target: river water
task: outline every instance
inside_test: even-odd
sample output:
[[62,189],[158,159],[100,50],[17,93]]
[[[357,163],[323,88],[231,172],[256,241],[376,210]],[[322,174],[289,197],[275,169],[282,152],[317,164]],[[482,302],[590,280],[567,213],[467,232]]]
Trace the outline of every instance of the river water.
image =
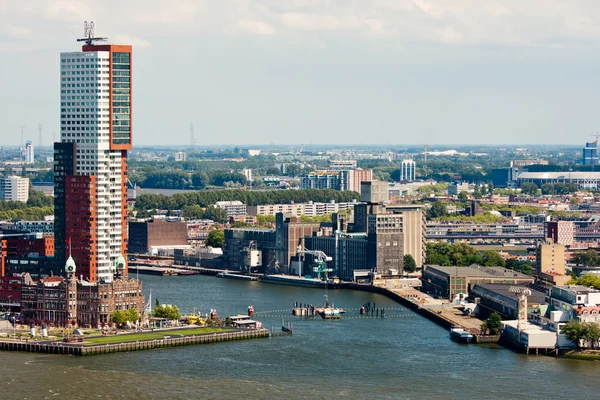
[[[267,339],[84,357],[76,357],[0,352],[1,399],[223,399],[234,398],[279,399],[373,398],[392,399],[534,399],[570,397],[575,398],[598,398],[600,362],[560,360],[544,356],[525,356],[497,346],[461,345],[450,341],[446,330],[379,295],[345,290],[330,290],[328,298],[338,306],[348,308],[357,307],[369,301],[379,307],[398,307],[397,311],[388,310],[386,319],[359,319],[357,311],[348,311],[344,319],[336,321],[293,319],[294,335]],[[277,316],[255,316],[267,327],[281,325],[281,315],[289,312],[294,301],[319,305],[324,299],[324,290],[237,281],[204,276],[170,277],[143,276],[144,290],[162,303],[176,303],[185,313],[195,308],[205,312],[215,307],[221,317],[245,312],[248,305],[254,305],[256,312],[282,310],[271,313]]]

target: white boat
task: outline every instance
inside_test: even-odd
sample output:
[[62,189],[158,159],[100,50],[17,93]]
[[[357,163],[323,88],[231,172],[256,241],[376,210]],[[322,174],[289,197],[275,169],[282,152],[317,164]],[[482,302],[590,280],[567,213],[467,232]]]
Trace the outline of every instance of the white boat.
[[474,337],[472,333],[461,328],[451,328],[450,331],[450,338],[460,343],[470,343],[472,342]]

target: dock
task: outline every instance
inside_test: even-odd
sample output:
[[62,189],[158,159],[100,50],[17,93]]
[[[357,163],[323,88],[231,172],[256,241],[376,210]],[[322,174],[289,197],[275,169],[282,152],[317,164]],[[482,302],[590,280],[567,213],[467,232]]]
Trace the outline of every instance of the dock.
[[475,317],[463,315],[459,305],[436,299],[412,287],[404,287],[396,288],[392,286],[382,285],[353,284],[343,284],[343,288],[365,291],[380,294],[403,305],[430,320],[447,329],[454,327],[462,328],[472,333],[475,337],[475,342],[482,342],[487,340],[481,334],[480,327],[483,321]]
[[159,266],[137,265],[130,265],[128,268],[130,272],[149,275],[170,276],[193,275],[197,275],[199,272],[195,271],[167,266]]

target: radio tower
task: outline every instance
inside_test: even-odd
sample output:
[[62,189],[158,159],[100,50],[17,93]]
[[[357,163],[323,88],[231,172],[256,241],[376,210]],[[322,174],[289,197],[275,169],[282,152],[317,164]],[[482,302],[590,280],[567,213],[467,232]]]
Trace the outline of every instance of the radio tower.
[[40,149],[43,145],[43,134],[42,125],[40,122],[38,125],[38,145]]
[[190,125],[190,146],[193,150],[194,149],[196,144],[195,139],[194,130],[194,126],[192,122]]
[[20,140],[20,148],[23,149],[24,147],[24,131],[25,125],[21,125],[20,128],[21,139]]

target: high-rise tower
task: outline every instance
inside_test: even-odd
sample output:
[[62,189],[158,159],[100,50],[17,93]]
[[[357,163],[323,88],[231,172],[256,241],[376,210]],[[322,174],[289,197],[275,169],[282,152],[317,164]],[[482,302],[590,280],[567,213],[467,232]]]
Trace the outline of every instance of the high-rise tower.
[[113,268],[118,258],[125,255],[127,250],[126,192],[127,166],[127,150],[132,149],[131,110],[131,66],[132,46],[94,43],[101,39],[93,37],[93,29],[88,31],[86,23],[86,37],[81,51],[61,53],[60,59],[61,81],[61,141],[55,145],[55,255],[58,265],[64,265],[67,258],[67,240],[71,242],[72,254],[79,273],[91,281],[110,281],[114,274]]

